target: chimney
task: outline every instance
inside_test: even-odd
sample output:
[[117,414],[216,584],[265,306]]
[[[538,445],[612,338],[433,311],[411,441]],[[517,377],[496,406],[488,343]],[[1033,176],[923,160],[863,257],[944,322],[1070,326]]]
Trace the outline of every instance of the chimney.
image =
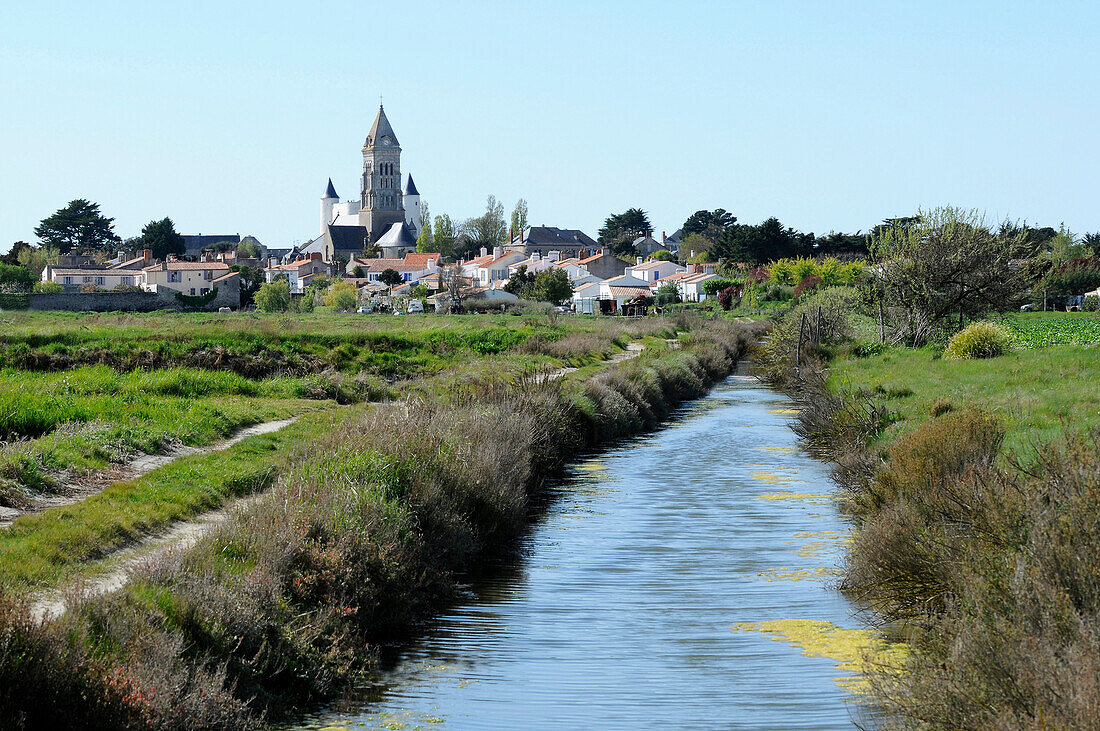
[[636,259],[636,265],[640,265],[643,263],[643,259],[641,256],[637,256]]
[[321,253],[319,252],[311,252],[310,256],[310,260],[313,261],[317,261],[321,260]]
[[663,230],[661,233],[661,239],[662,243],[666,243],[667,239],[666,234]]
[[152,258],[152,253],[150,249],[143,249],[143,258],[146,263],[150,262]]
[[480,256],[483,257],[487,256],[488,251],[486,247],[481,247],[480,250]]
[[503,247],[499,246],[495,246],[493,250],[493,254],[494,258],[500,258],[503,254]]
[[541,254],[538,252],[534,252],[530,258],[534,261],[540,261],[541,259]]
[[609,255],[610,253],[609,247],[605,246],[600,248],[600,254],[604,256]]
[[278,265],[278,259],[275,257],[269,257],[268,262],[269,268],[273,268]]
[[560,261],[560,251],[549,251],[547,257],[549,261]]

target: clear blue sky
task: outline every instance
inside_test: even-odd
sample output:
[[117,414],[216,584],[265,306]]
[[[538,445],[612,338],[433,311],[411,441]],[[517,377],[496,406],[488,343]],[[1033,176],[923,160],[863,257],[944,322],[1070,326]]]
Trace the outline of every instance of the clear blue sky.
[[137,234],[146,222],[170,215],[183,233],[252,233],[272,247],[310,239],[318,229],[318,200],[330,175],[341,197],[357,196],[362,144],[383,94],[387,112],[403,147],[403,171],[412,173],[432,212],[463,218],[480,213],[490,192],[510,207],[519,196],[528,199],[532,223],[597,230],[607,215],[635,205],[648,211],[657,230],[673,231],[696,209],[725,207],[747,223],[772,215],[804,231],[865,230],[881,219],[941,204],[955,204],[1045,225],[1064,223],[1077,232],[1100,230],[1100,7],[1096,2],[615,2],[173,3],[3,3],[0,19],[0,251],[19,239],[32,241],[36,222],[78,196],[98,202],[123,237]]

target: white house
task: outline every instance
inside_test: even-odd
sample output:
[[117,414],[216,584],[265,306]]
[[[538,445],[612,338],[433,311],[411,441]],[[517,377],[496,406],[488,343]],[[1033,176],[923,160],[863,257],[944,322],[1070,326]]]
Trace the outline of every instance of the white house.
[[468,277],[482,287],[490,287],[497,282],[507,280],[510,276],[510,266],[523,260],[524,256],[520,252],[510,251],[506,252],[500,247],[495,247],[492,253],[482,246],[480,255],[462,264],[462,276]]
[[548,269],[555,265],[560,259],[560,252],[556,251],[549,251],[546,256],[542,256],[539,252],[536,252],[526,259],[521,260],[508,265],[509,278],[518,271],[520,267],[526,267],[527,273],[532,274],[540,272]]
[[653,282],[679,272],[684,272],[686,268],[672,261],[653,260],[645,262],[640,261],[635,266],[629,267],[626,273],[646,282]]
[[140,271],[129,269],[110,269],[83,267],[61,267],[48,265],[43,271],[41,277],[43,281],[52,281],[62,285],[111,290],[121,286],[131,286],[140,287],[144,281]]
[[[142,289],[154,292],[166,289],[186,295],[206,295],[215,287],[218,280],[230,274],[229,266],[223,262],[206,260],[197,262],[169,261],[143,268],[142,273],[143,278]],[[117,270],[120,274],[125,270]]]
[[579,314],[598,314],[600,309],[598,303],[600,292],[600,284],[602,280],[594,279],[594,281],[586,282],[574,288],[573,297],[574,311]]
[[652,295],[649,284],[628,274],[624,274],[599,283],[599,300],[614,301],[613,311],[618,311],[624,303],[640,296],[648,297]]

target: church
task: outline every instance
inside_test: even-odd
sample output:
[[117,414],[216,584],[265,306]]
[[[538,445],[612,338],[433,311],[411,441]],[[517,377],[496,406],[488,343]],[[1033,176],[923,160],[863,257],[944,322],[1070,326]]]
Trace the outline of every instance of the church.
[[381,104],[379,111],[362,148],[363,169],[359,199],[341,201],[330,178],[320,202],[320,235],[298,250],[304,255],[319,253],[325,262],[348,261],[355,255],[360,255],[368,244],[378,245],[385,257],[398,258],[415,249],[421,225],[420,196],[410,174],[402,189],[401,147]]

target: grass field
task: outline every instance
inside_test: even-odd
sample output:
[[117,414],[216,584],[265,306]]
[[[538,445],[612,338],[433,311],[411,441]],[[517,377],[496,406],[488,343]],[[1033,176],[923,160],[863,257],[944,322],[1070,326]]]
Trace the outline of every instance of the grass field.
[[886,442],[932,418],[934,409],[978,406],[999,416],[1006,428],[1005,445],[1009,453],[1030,448],[1059,436],[1069,427],[1078,430],[1100,423],[1100,348],[1086,347],[1094,342],[1100,343],[1100,319],[1089,313],[1028,313],[1006,317],[1003,322],[1013,332],[1017,348],[1008,355],[992,359],[951,361],[940,358],[938,349],[931,347],[922,349],[890,348],[870,357],[839,357],[830,362],[830,386],[871,389],[881,394],[897,420],[880,438]]

